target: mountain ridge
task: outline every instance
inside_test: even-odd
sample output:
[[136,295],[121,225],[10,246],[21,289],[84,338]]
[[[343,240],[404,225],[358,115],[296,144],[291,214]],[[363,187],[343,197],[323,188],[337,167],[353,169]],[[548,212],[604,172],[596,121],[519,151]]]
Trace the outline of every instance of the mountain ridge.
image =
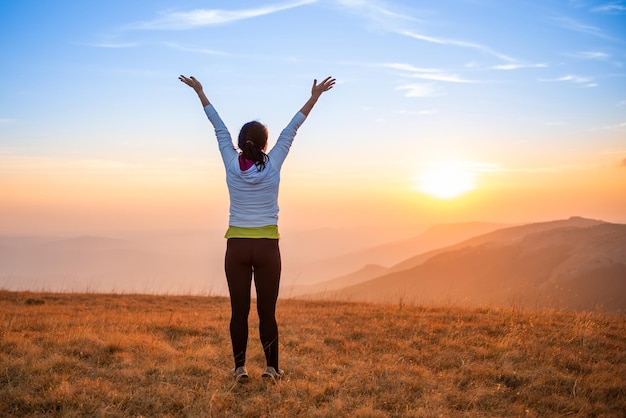
[[299,287],[314,285],[334,279],[340,276],[352,275],[356,270],[360,270],[364,265],[373,264],[390,267],[419,251],[425,251],[434,249],[461,241],[481,233],[495,230],[507,224],[487,222],[473,221],[471,222],[464,222],[434,225],[414,236],[354,251],[347,251],[346,253],[322,259],[318,259],[303,265],[299,274],[298,281]]
[[398,265],[411,265],[406,270],[390,268],[387,274],[339,289],[327,291],[304,297],[371,302],[450,303],[471,306],[485,304],[508,305],[514,303],[566,309],[592,309],[597,307],[620,311],[626,309],[626,225],[579,218],[524,225],[495,231],[437,251],[421,263],[414,265],[403,263]]

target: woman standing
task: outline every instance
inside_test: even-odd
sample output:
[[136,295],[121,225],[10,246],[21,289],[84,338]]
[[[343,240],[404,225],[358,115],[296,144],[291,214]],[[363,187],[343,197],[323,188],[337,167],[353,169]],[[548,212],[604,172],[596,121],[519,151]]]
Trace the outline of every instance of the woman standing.
[[277,202],[280,178],[280,170],[298,130],[322,94],[334,87],[335,79],[327,76],[319,85],[314,79],[310,97],[280,134],[274,147],[267,153],[268,129],[257,120],[244,124],[238,136],[237,150],[233,145],[230,133],[203,91],[201,83],[195,78],[182,76],[178,79],[195,90],[209,120],[214,127],[220,152],[226,169],[226,178],[230,199],[229,227],[226,233],[227,245],[225,260],[225,271],[229,289],[231,305],[230,330],[235,366],[232,372],[236,381],[245,381],[249,378],[245,366],[248,330],[251,284],[253,276],[256,290],[260,337],[268,366],[262,376],[275,381],[283,376],[283,371],[279,368],[278,343],[278,330],[275,313],[281,270],[281,261],[279,247],[279,236],[277,224],[279,207]]

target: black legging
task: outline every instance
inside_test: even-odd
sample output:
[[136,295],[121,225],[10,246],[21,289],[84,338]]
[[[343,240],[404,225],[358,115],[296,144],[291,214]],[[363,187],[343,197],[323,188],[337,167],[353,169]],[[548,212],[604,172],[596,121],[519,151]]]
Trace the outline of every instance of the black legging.
[[259,325],[260,337],[268,366],[272,366],[278,371],[278,329],[275,317],[276,302],[278,297],[281,268],[281,262],[278,239],[230,238],[227,242],[227,247],[225,259],[225,271],[230,293],[231,311],[230,331],[236,368],[245,365],[248,334],[248,316],[250,309],[250,296],[252,276],[254,271],[254,280],[257,296],[257,308],[259,319]]

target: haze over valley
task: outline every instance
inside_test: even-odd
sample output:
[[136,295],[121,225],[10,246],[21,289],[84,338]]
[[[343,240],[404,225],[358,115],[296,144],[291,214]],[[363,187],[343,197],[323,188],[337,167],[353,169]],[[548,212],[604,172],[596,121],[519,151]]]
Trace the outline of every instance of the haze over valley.
[[[280,243],[284,247],[281,297],[431,305],[506,306],[518,305],[530,309],[538,308],[595,309],[618,311],[626,310],[626,225],[574,217],[568,219],[510,226],[501,224],[478,222],[436,225],[408,238],[379,243],[376,236],[348,234],[344,231],[332,229],[287,233]],[[79,292],[228,295],[223,270],[224,239],[218,231],[185,232],[120,234],[120,236],[36,237],[0,237],[0,288],[12,290]]]

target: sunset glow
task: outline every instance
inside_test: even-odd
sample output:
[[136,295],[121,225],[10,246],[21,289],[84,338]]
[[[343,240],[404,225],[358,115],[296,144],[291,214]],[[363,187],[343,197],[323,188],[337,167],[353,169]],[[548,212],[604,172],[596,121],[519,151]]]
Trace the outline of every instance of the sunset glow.
[[437,223],[475,220],[517,222],[584,216],[618,222],[626,221],[626,68],[624,8],[601,1],[514,2],[418,2],[402,0],[349,1],[342,0],[199,2],[193,0],[81,2],[64,0],[4,2],[0,6],[1,45],[4,58],[0,73],[0,234],[78,233],[134,229],[226,229],[228,201],[223,168],[212,130],[196,98],[177,78],[179,74],[196,75],[235,138],[243,123],[256,119],[269,126],[271,147],[281,130],[308,97],[312,79],[331,75],[338,80],[335,88],[321,99],[299,132],[281,173],[280,223],[283,230],[356,227],[415,230]]
[[475,175],[468,169],[467,164],[460,162],[449,161],[447,162],[433,163],[427,167],[418,175],[416,180],[418,190],[432,196],[443,199],[451,199],[462,195],[476,188]]

